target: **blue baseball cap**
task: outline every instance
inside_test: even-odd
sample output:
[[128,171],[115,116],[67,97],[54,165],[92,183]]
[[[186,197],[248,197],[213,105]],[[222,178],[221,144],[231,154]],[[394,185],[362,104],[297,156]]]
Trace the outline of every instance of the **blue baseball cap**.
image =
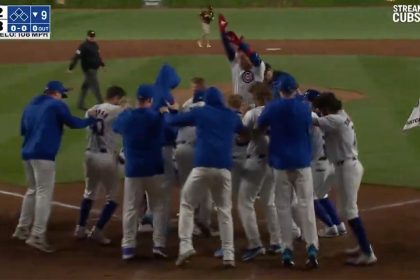
[[48,91],[55,91],[60,92],[63,98],[67,98],[67,92],[68,92],[72,89],[64,87],[63,83],[62,82],[57,80],[53,80],[53,81],[48,82],[44,90],[44,94],[45,93]]
[[279,91],[292,91],[298,89],[298,84],[294,77],[289,74],[286,74],[281,76],[280,81]]
[[307,89],[307,90],[304,94],[305,99],[310,102],[312,102],[321,94],[318,90],[312,89]]
[[136,95],[137,99],[152,99],[155,94],[156,88],[152,85],[146,84],[148,85],[141,85],[138,87]]

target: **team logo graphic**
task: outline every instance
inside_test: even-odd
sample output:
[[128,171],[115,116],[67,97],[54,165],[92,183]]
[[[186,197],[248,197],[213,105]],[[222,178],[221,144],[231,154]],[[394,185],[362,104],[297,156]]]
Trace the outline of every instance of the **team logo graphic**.
[[254,81],[254,74],[250,71],[244,71],[241,76],[243,81],[243,82],[248,83],[252,83],[250,82]]

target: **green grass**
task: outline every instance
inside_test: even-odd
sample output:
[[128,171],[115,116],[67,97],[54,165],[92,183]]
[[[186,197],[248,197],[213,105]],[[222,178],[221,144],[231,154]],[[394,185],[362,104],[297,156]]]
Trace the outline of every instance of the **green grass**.
[[[304,9],[218,9],[217,12],[223,12],[230,22],[230,28],[250,39],[399,39],[403,38],[412,39],[419,39],[418,24],[397,24],[392,22],[392,10],[389,6],[384,8],[326,8]],[[99,39],[196,39],[200,34],[201,30],[197,9],[138,10],[98,11],[81,10],[76,11],[54,10],[52,17],[52,40],[59,40],[82,39],[88,29],[96,29]],[[211,37],[215,40],[218,36],[216,23],[214,22]]]
[[[417,129],[404,134],[400,130],[418,99],[420,58],[394,58],[354,56],[266,56],[265,59],[280,69],[284,69],[295,74],[301,83],[355,90],[365,94],[367,98],[346,104],[346,108],[354,119],[358,136],[361,159],[366,169],[364,182],[420,187],[420,172],[418,172],[420,148],[420,133]],[[78,88],[81,82],[81,74],[77,72],[72,74],[64,73],[66,63],[46,63],[44,64],[12,65],[0,65],[0,72],[5,74],[0,77],[1,96],[0,111],[0,123],[2,130],[0,137],[0,148],[3,158],[0,162],[0,181],[23,184],[23,174],[19,156],[20,138],[18,134],[20,114],[24,106],[36,92],[42,89],[46,80],[53,78],[61,79],[71,86]],[[166,61],[174,65],[183,79],[181,87],[187,87],[191,76],[203,75],[211,83],[227,83],[231,80],[229,68],[224,58],[220,56],[203,56],[199,57],[187,56],[165,58],[159,57],[108,61],[108,72],[100,74],[101,85],[103,89],[112,84],[122,85],[133,96],[138,83],[153,81],[161,62]],[[82,160],[85,142],[85,132],[81,130],[72,130],[66,129],[62,148],[58,159],[58,181],[64,182],[82,179]],[[77,91],[68,101],[74,112]]]

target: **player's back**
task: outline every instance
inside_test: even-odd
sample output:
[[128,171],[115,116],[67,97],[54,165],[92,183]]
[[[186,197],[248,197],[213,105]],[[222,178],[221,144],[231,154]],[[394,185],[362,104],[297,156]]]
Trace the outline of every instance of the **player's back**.
[[103,103],[98,105],[95,105],[92,109],[96,110],[98,121],[94,124],[91,125],[88,129],[88,139],[87,150],[94,152],[112,153],[116,153],[118,151],[117,142],[117,137],[116,133],[112,130],[112,125],[117,116],[121,113],[123,109],[121,106],[115,105],[108,103]]

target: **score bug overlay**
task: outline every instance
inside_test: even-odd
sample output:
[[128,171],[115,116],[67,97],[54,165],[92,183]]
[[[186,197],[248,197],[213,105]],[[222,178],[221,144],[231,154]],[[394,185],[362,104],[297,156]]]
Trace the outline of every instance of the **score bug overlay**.
[[0,39],[10,39],[14,40],[29,39],[50,39],[51,29],[51,6],[47,5],[0,5]]

